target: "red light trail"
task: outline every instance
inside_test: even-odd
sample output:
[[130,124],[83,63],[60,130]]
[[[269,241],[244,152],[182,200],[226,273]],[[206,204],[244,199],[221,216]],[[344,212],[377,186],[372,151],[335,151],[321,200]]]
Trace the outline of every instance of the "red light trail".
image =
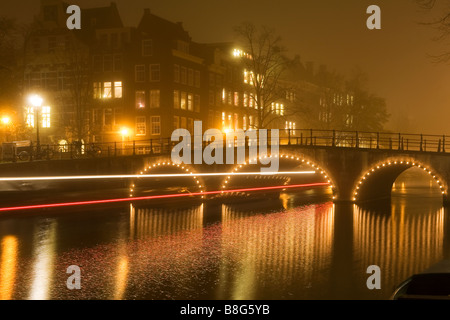
[[173,194],[152,196],[140,197],[99,200],[75,202],[60,203],[37,205],[23,206],[4,208],[0,208],[0,212],[6,212],[27,210],[40,209],[53,208],[68,207],[101,204],[119,203],[126,202],[142,201],[147,200],[166,199],[188,197],[192,197],[210,195],[226,194],[238,192],[246,192],[265,191],[285,189],[303,188],[312,187],[329,186],[329,183],[314,183],[310,184],[306,184],[282,186],[265,187],[257,188],[252,188],[229,190],[217,191],[201,192],[193,193]]

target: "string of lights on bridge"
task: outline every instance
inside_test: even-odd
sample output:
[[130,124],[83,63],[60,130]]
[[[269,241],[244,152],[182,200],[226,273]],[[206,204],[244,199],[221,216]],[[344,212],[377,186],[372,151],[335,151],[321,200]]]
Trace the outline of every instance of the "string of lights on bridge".
[[362,175],[355,188],[353,192],[353,196],[352,200],[357,201],[359,197],[361,188],[364,183],[370,178],[370,176],[376,172],[384,169],[390,167],[397,165],[404,165],[412,167],[416,167],[426,172],[430,176],[431,176],[438,185],[440,189],[442,194],[445,195],[446,191],[444,190],[444,186],[442,182],[443,180],[438,174],[434,173],[427,166],[416,161],[406,161],[403,160],[399,161],[389,161],[380,163],[373,167],[363,175]]

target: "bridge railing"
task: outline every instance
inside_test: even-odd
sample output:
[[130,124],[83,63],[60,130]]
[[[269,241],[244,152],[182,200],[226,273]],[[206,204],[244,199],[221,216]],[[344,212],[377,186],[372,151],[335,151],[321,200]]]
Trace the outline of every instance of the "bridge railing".
[[[446,136],[415,134],[364,132],[331,130],[294,129],[290,130],[280,130],[280,145],[293,145],[309,147],[323,147],[371,149],[445,153],[450,150],[450,136]],[[8,162],[43,160],[58,160],[103,157],[111,157],[170,154],[173,148],[178,142],[172,142],[170,138],[160,138],[147,140],[125,141],[102,143],[92,143],[81,145],[75,143],[63,145],[32,145],[28,147],[18,147],[13,156],[1,161]],[[206,146],[206,142],[202,142],[202,149]],[[191,145],[194,146],[194,140]]]
[[450,136],[429,135],[417,134],[385,133],[353,131],[319,130],[291,129],[293,130],[282,130],[280,142],[283,145],[322,146],[367,149],[378,149],[408,151],[431,152],[445,152],[450,149]]

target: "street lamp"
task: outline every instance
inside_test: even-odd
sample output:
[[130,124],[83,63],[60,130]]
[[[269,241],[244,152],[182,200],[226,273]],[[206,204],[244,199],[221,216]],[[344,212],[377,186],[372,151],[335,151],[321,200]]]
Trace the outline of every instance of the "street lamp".
[[37,154],[40,154],[40,147],[41,149],[40,141],[39,122],[39,108],[41,108],[43,103],[43,98],[38,95],[32,95],[31,97],[30,95],[29,101],[33,107],[34,107],[36,120],[35,119],[36,124],[37,142]]
[[125,150],[124,144],[125,140],[125,137],[129,135],[129,129],[125,127],[123,127],[120,131],[120,132],[122,136],[122,154],[125,154],[124,150]]
[[11,123],[11,118],[7,116],[3,116],[5,117],[2,117],[1,121],[3,125],[7,126],[8,125]]

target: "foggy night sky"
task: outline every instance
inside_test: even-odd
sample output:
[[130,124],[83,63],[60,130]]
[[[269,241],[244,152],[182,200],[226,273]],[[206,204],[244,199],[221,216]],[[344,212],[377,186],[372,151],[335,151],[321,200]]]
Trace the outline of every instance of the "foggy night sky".
[[[123,21],[126,26],[137,26],[143,14],[143,8],[150,8],[152,13],[174,22],[181,20],[195,42],[220,42],[233,40],[233,27],[244,21],[251,21],[258,25],[264,24],[275,28],[292,55],[299,54],[303,62],[314,61],[316,68],[321,64],[326,64],[329,70],[335,70],[345,75],[350,75],[351,70],[358,66],[369,74],[369,90],[386,99],[391,120],[386,129],[406,131],[417,133],[450,134],[450,64],[433,64],[427,55],[440,53],[450,48],[444,44],[432,40],[438,34],[432,28],[417,24],[422,21],[427,21],[433,16],[418,7],[413,0],[280,0],[132,0],[116,0]],[[0,1],[0,15],[14,17],[23,22],[30,21],[38,12],[40,0],[18,0],[14,2]],[[382,13],[382,30],[369,31],[366,27],[367,7],[373,4],[380,6]],[[70,4],[76,4],[84,7],[109,6],[111,0],[66,0]],[[404,125],[399,128],[401,121]]]

